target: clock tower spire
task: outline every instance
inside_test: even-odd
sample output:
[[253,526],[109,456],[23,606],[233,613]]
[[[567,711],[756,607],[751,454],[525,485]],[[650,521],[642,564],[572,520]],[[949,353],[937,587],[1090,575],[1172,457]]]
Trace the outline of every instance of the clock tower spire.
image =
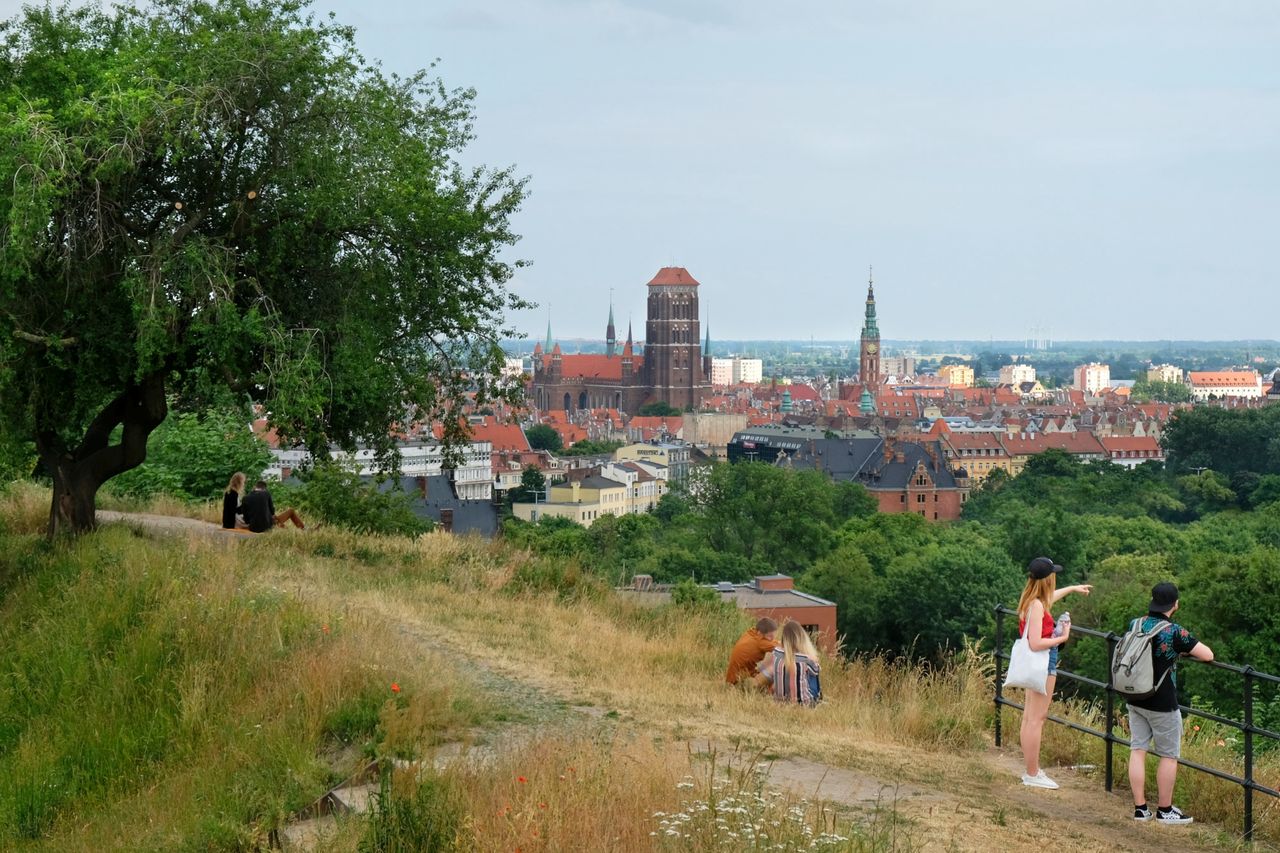
[[877,323],[873,278],[871,268],[869,267],[868,289],[865,306],[865,316],[861,334],[859,369],[859,380],[865,387],[879,384],[881,379],[880,362],[880,335]]

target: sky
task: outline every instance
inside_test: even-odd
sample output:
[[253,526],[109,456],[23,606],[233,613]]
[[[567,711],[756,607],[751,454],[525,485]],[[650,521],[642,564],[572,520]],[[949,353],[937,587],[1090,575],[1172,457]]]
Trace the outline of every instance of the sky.
[[[1113,0],[880,0],[764,2],[741,0],[319,0],[314,7],[356,27],[360,49],[392,71],[409,72],[432,64],[448,86],[476,89],[476,134],[468,161],[515,168],[530,179],[531,195],[513,223],[523,238],[511,256],[530,261],[513,286],[540,307],[512,319],[532,339],[542,339],[549,316],[556,338],[603,337],[611,293],[621,335],[630,316],[642,338],[647,282],[662,265],[685,266],[700,282],[701,306],[713,338],[854,340],[859,334],[869,266],[874,266],[881,333],[887,338],[1221,339],[1280,338],[1274,295],[1280,282],[1280,5],[1273,1]],[[19,4],[0,0],[6,18]]]

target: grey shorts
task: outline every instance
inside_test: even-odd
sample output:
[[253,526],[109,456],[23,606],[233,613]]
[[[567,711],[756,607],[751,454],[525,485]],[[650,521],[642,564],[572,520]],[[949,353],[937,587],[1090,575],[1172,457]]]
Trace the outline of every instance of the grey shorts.
[[1167,711],[1150,711],[1130,705],[1128,716],[1131,733],[1131,749],[1151,752],[1161,757],[1179,758],[1183,726],[1181,710]]

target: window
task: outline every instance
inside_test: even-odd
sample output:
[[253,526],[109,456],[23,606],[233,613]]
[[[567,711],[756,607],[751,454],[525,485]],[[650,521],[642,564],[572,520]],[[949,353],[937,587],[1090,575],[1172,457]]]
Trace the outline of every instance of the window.
[[917,503],[925,503],[927,497],[923,494],[917,494]]
[[906,500],[906,496],[907,495],[904,494],[900,495],[900,502],[905,504]]

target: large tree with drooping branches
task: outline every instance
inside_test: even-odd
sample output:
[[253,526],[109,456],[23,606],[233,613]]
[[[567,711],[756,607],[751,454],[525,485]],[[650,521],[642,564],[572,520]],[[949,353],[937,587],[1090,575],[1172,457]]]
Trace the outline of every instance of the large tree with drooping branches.
[[92,528],[98,487],[144,460],[147,440],[175,400],[185,406],[233,395],[260,403],[283,440],[313,448],[371,446],[390,461],[396,434],[408,420],[438,420],[452,445],[464,439],[463,403],[516,394],[500,381],[505,311],[524,304],[507,286],[516,265],[504,256],[516,239],[509,222],[525,196],[525,182],[510,171],[463,165],[459,157],[471,137],[473,91],[448,89],[428,70],[404,78],[384,73],[357,53],[351,29],[311,16],[301,0],[157,0],[113,9],[29,7],[0,31],[0,420],[9,434],[30,437],[53,484],[49,534]]

